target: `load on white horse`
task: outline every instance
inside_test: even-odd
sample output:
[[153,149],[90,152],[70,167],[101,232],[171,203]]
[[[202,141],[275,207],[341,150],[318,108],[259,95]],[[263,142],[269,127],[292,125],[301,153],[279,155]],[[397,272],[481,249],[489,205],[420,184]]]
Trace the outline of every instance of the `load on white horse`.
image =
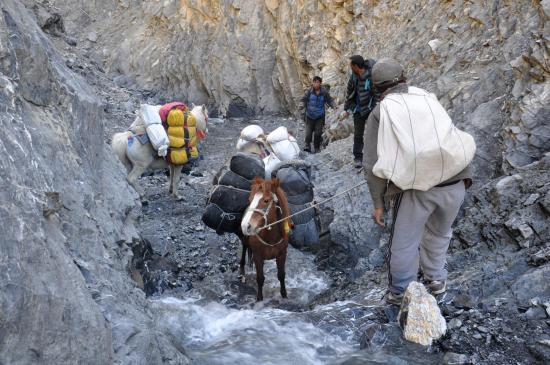
[[[177,189],[181,176],[181,164],[174,164],[168,159],[161,156],[165,154],[164,148],[155,149],[151,142],[142,143],[137,137],[147,133],[147,125],[140,113],[128,131],[114,134],[112,138],[111,146],[114,152],[126,168],[128,173],[127,178],[128,183],[143,197],[144,193],[143,189],[138,185],[138,180],[141,175],[148,170],[156,170],[169,168],[170,174],[169,187],[169,191],[174,197],[178,198]],[[194,118],[196,122],[196,132],[200,139],[205,137],[208,118],[208,112],[205,105],[198,106],[192,105],[190,113]]]

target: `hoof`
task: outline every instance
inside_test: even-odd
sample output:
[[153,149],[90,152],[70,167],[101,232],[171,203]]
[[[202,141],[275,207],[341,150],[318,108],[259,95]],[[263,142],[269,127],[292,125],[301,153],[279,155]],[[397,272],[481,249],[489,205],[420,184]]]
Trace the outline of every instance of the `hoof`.
[[141,202],[142,206],[146,206],[149,205],[149,200],[145,199],[147,198],[142,198],[144,199],[141,199]]

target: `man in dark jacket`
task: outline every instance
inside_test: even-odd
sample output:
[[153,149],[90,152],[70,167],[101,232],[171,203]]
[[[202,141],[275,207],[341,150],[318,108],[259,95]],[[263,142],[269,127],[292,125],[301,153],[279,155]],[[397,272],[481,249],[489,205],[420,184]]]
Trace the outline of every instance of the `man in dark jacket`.
[[[469,166],[455,176],[426,191],[412,190],[402,191],[389,181],[374,175],[372,171],[378,159],[377,143],[380,118],[380,106],[377,106],[370,115],[367,121],[365,139],[365,175],[374,205],[373,218],[378,225],[385,226],[382,217],[384,210],[384,199],[393,201],[393,216],[388,251],[388,267],[389,291],[386,297],[387,303],[400,304],[408,284],[417,278],[419,263],[428,289],[434,295],[444,293],[446,289],[447,271],[445,267],[447,251],[452,233],[452,225],[464,200],[465,189],[471,185],[472,172]],[[381,93],[381,100],[390,93],[408,93],[408,88],[403,67],[394,59],[380,59],[372,69],[372,79],[377,91]]]
[[335,108],[335,103],[333,99],[326,88],[322,87],[322,78],[316,75],[313,79],[312,87],[306,92],[301,101],[302,106],[305,110],[306,131],[305,140],[305,146],[304,151],[311,152],[310,147],[313,136],[314,149],[315,153],[319,151],[325,122],[325,105],[329,105],[331,108]]
[[354,127],[354,142],[353,147],[354,165],[357,169],[362,167],[363,153],[363,137],[367,118],[376,105],[377,98],[373,91],[371,76],[371,70],[376,61],[370,59],[366,62],[361,55],[355,55],[350,58],[350,65],[352,73],[347,85],[347,93],[345,107],[344,118],[348,117],[350,113],[353,113]]

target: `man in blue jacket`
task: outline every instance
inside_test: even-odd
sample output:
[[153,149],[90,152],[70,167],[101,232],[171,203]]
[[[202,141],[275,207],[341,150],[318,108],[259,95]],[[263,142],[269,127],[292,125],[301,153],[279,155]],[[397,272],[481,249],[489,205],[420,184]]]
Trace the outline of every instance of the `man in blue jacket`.
[[306,92],[301,101],[302,106],[305,110],[306,131],[304,151],[311,152],[310,146],[313,138],[314,149],[315,153],[319,151],[325,122],[325,104],[335,109],[335,103],[328,90],[324,87],[322,87],[322,78],[316,75],[313,79],[312,87]]

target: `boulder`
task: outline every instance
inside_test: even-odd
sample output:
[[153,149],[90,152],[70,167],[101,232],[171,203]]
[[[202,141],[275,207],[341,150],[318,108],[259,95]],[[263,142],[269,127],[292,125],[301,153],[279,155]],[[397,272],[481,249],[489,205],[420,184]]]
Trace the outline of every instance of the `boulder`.
[[406,340],[426,346],[431,345],[433,341],[438,339],[445,334],[447,327],[446,322],[437,304],[436,300],[426,289],[421,283],[415,282],[411,282],[405,292],[402,304],[398,316],[398,320]]

